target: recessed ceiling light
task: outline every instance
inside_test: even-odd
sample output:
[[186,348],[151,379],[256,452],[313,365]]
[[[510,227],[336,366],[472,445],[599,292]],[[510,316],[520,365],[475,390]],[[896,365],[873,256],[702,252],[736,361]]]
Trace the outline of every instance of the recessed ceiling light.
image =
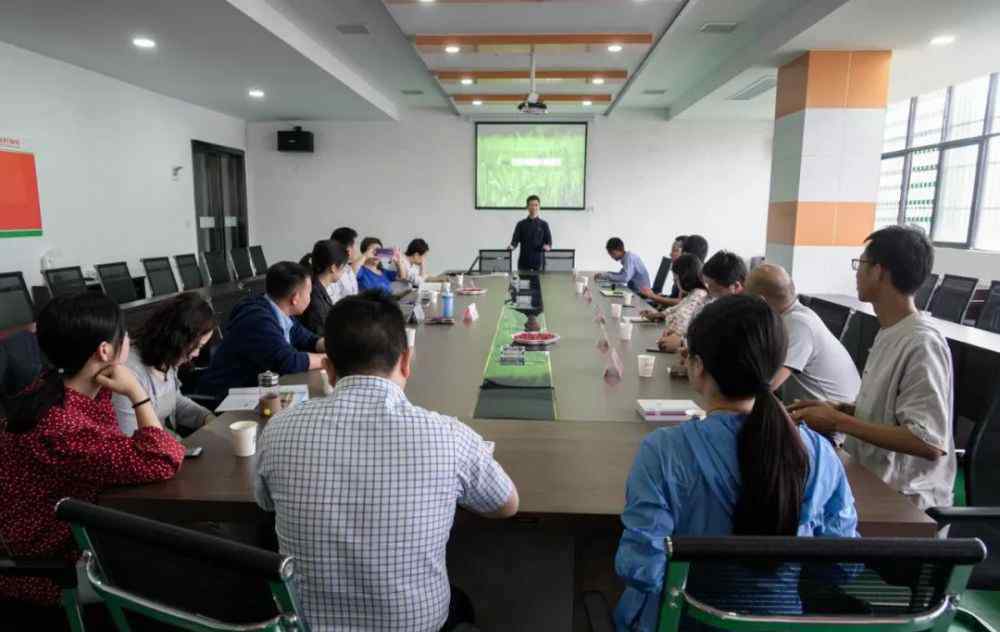
[[581,104],[585,107],[588,107],[592,105],[592,101],[590,100],[583,100]]
[[261,89],[257,88],[253,88],[248,91],[248,97],[257,99],[261,99],[265,97],[265,92]]
[[471,78],[467,77],[463,77],[459,82],[463,85],[472,85],[475,81]]
[[612,44],[608,46],[608,51],[614,53],[620,52],[623,50],[623,46],[620,44]]
[[152,49],[156,47],[156,42],[150,38],[138,36],[133,38],[132,42],[134,46],[143,49]]
[[476,99],[478,100],[473,100],[472,103],[473,106],[482,106],[484,101]]
[[942,46],[951,44],[955,41],[956,37],[953,35],[949,35],[940,35],[933,38],[930,42],[933,45],[938,46]]
[[431,3],[435,2],[435,0],[419,0],[420,3]]
[[455,54],[461,52],[461,47],[457,45],[447,45],[444,49],[446,53],[451,54]]
[[595,85],[602,85],[605,83],[605,79],[602,77],[594,77],[591,79],[591,83]]

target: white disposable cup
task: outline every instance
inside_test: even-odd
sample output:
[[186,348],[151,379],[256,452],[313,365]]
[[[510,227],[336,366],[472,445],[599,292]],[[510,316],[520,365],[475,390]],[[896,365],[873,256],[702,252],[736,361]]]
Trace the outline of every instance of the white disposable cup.
[[578,281],[583,283],[585,287],[589,282],[589,278],[586,276],[579,276]]
[[632,330],[633,326],[631,322],[626,321],[622,321],[619,325],[619,335],[622,340],[630,340],[632,335]]
[[431,305],[436,305],[438,301],[439,296],[439,292],[436,290],[432,290],[428,292]]
[[413,348],[415,346],[415,342],[416,328],[406,328],[407,343],[409,348]]
[[231,436],[234,454],[239,457],[247,457],[255,454],[258,423],[254,421],[238,421],[229,425]]
[[579,280],[576,284],[576,293],[578,294],[582,294],[586,288],[586,284]]
[[464,286],[464,276],[463,274],[459,274],[455,276],[456,285],[458,289],[462,289]]
[[612,303],[611,306],[612,317],[615,319],[620,319],[622,315],[622,305],[618,303]]
[[639,378],[649,378],[653,376],[655,365],[655,356],[645,354],[641,354],[637,356]]
[[630,293],[626,293],[624,297],[624,305],[627,306],[631,306],[633,303],[633,297],[634,295]]

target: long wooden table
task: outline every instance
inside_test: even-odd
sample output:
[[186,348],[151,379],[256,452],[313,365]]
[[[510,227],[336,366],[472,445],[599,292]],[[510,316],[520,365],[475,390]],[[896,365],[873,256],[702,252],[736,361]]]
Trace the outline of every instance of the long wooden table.
[[[417,332],[413,372],[405,392],[415,404],[458,417],[497,446],[495,456],[515,481],[521,496],[521,515],[530,517],[583,516],[602,517],[615,524],[624,504],[624,484],[641,439],[656,427],[642,421],[634,409],[637,397],[696,398],[687,380],[668,377],[665,367],[677,363],[677,357],[659,353],[653,378],[638,378],[636,356],[655,343],[659,327],[636,324],[631,341],[618,340],[616,321],[610,319],[609,301],[595,291],[592,303],[607,314],[610,340],[622,356],[624,374],[621,383],[611,387],[603,379],[604,359],[596,347],[600,327],[593,320],[593,307],[575,293],[570,274],[550,274],[542,279],[548,327],[562,338],[551,351],[557,408],[557,421],[481,420],[472,417],[499,309],[506,297],[507,278],[492,277],[479,280],[489,293],[478,297],[457,297],[456,314],[475,301],[481,316],[478,321],[447,326],[421,326]],[[231,455],[227,425],[238,419],[257,419],[253,413],[226,413],[185,440],[186,445],[204,447],[203,456],[188,460],[174,479],[160,483],[112,490],[101,496],[102,503],[170,521],[224,520],[253,522],[264,517],[254,503],[252,490],[254,457],[240,458]],[[930,536],[936,526],[928,517],[862,467],[845,458],[848,476],[856,496],[862,535]],[[324,373],[318,371],[286,377],[285,383],[308,383],[312,397],[322,396]]]

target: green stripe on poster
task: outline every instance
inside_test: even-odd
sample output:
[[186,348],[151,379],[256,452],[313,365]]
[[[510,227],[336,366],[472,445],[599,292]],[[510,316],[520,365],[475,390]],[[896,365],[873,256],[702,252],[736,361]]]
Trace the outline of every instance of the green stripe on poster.
[[0,231],[0,238],[32,237],[42,236],[42,229],[35,229],[33,230],[6,230]]

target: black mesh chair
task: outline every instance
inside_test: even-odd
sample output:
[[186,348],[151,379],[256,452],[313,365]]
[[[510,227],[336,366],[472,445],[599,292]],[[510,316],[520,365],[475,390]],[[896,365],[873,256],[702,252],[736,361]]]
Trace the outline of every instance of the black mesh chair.
[[80,266],[73,266],[71,267],[48,269],[43,271],[44,277],[53,297],[73,295],[87,291],[87,287]]
[[142,258],[142,262],[151,290],[152,296],[160,296],[178,293],[178,286],[170,263],[168,257]]
[[231,282],[232,278],[225,251],[204,252],[204,257],[211,285],[216,285]]
[[[669,558],[660,607],[659,632],[693,629],[748,631],[810,631],[858,630],[888,632],[949,629],[972,569],[987,557],[983,543],[976,539],[775,537],[678,537],[665,540]],[[590,619],[609,620],[599,613],[599,603],[584,598]]]
[[934,293],[929,305],[929,311],[935,317],[955,323],[962,323],[966,310],[978,283],[978,279],[953,275],[945,275],[940,285]]
[[554,249],[544,253],[543,270],[547,272],[571,272],[575,270],[575,249]]
[[242,288],[232,291],[227,291],[223,293],[213,294],[209,300],[216,314],[216,318],[221,331],[225,333],[229,318],[232,310],[239,302],[252,295],[250,288]]
[[266,274],[268,266],[263,251],[262,246],[256,245],[249,248],[250,255],[252,260],[256,275],[260,276]]
[[63,499],[56,507],[56,516],[69,524],[81,554],[88,579],[107,607],[118,630],[176,629],[209,632],[305,632],[308,628],[298,613],[292,558],[225,539],[72,499]]
[[15,625],[14,629],[48,630],[68,627],[71,632],[84,632],[85,628],[81,607],[78,600],[76,567],[74,563],[64,560],[25,559],[9,556],[7,547],[0,538],[0,577],[21,578],[31,577],[48,579],[54,582],[60,590],[60,604],[65,614],[65,619],[56,619],[48,608],[43,608],[20,602],[0,602],[0,628],[7,630],[7,625]]
[[100,264],[95,267],[106,295],[119,304],[131,302],[138,299],[133,281],[126,262],[116,262],[108,264]]
[[992,281],[976,322],[975,327],[996,333],[1000,333],[1000,281]]
[[512,253],[508,250],[505,249],[501,250],[479,250],[479,272],[484,273],[504,272],[509,274],[512,270]]
[[968,588],[963,595],[955,620],[964,624],[966,629],[994,632],[1000,607],[1000,506],[985,507],[963,507],[931,508],[927,512],[942,529],[947,528],[948,538],[977,538],[985,544],[988,552],[987,559],[973,568],[968,583]]
[[926,310],[936,287],[939,277],[937,273],[931,273],[918,290],[914,298],[917,309],[922,310]]
[[[0,339],[0,396],[7,397],[15,395],[34,382],[46,367],[47,363],[38,343],[37,337],[32,331],[20,331]],[[0,417],[4,416],[0,409]]]
[[651,288],[655,294],[662,294],[673,261],[668,257],[662,257]]
[[175,260],[181,279],[184,291],[188,291],[204,287],[204,279],[195,254],[175,255]]
[[32,300],[21,272],[0,273],[0,332],[27,325],[35,320],[34,310]]
[[822,300],[813,299],[808,306],[818,315],[834,336],[841,340],[846,332],[852,316],[853,310],[847,307]]
[[250,254],[248,248],[236,248],[231,251],[231,255],[236,275],[236,279],[241,280],[250,278],[254,276],[254,271],[251,262]]

